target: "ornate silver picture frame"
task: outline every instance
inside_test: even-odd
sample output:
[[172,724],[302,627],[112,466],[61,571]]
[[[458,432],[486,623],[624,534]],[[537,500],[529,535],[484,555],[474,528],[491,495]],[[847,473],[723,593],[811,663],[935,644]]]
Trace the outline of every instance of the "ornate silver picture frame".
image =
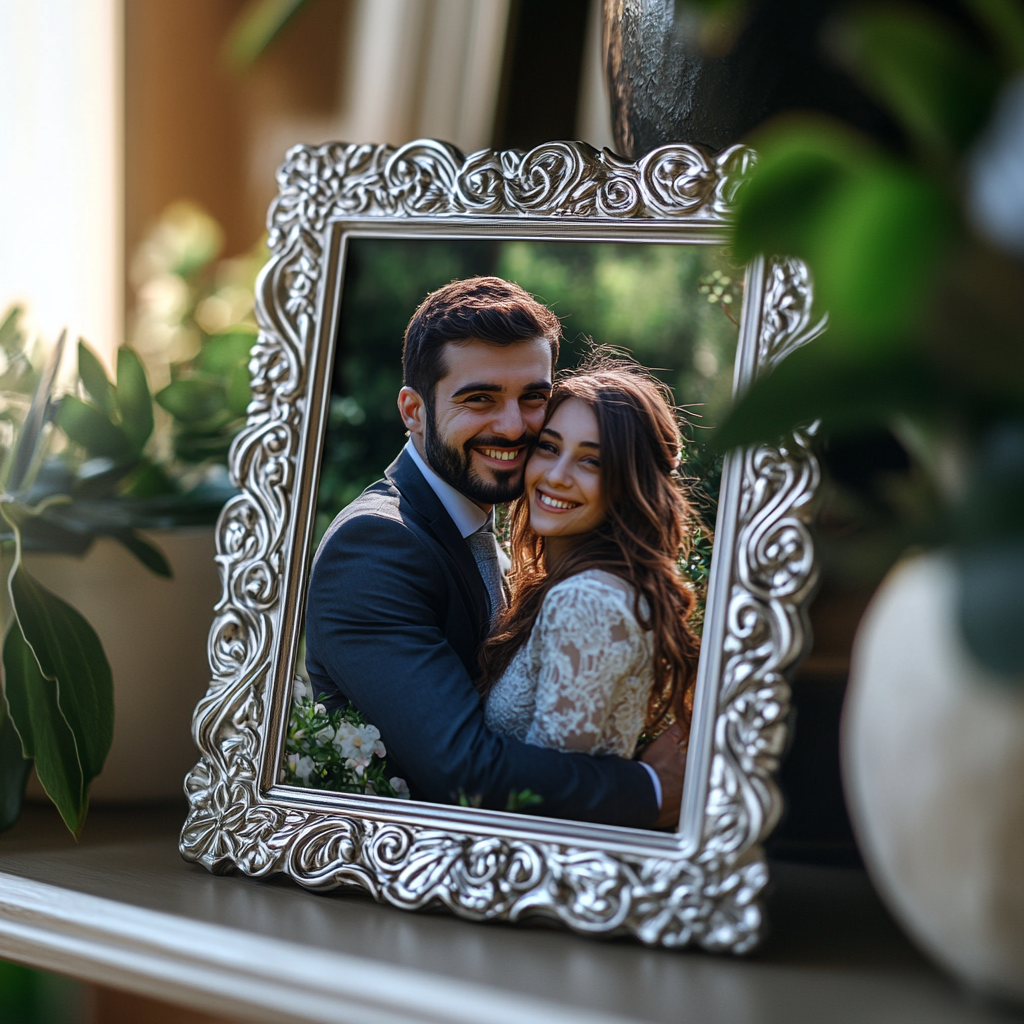
[[[809,642],[806,607],[815,583],[815,559],[808,525],[820,472],[806,437],[797,435],[784,445],[730,453],[723,472],[680,828],[673,834],[419,802],[329,793],[281,785],[278,774],[312,538],[313,507],[347,237],[363,234],[722,244],[734,192],[753,154],[737,146],[714,157],[683,144],[661,147],[634,164],[578,143],[546,144],[528,153],[485,151],[466,156],[446,144],[426,139],[400,147],[337,144],[291,149],[278,175],[280,191],[269,212],[271,258],[256,287],[260,333],[251,361],[253,398],[246,427],[234,442],[230,467],[241,493],[224,508],[217,529],[217,561],[223,587],[208,645],[213,681],[194,714],[193,733],[202,757],[185,782],[190,808],[179,844],[183,857],[214,871],[264,877],[280,873],[315,891],[354,885],[399,908],[446,907],[463,918],[516,921],[539,914],[593,936],[630,934],[651,945],[745,952],[756,945],[764,923],[758,897],[768,878],[761,844],[779,819],[782,801],[773,778],[784,743],[789,697],[787,678]],[[803,264],[787,259],[756,259],[747,267],[734,384],[738,389],[823,329],[812,321],[810,279]]]

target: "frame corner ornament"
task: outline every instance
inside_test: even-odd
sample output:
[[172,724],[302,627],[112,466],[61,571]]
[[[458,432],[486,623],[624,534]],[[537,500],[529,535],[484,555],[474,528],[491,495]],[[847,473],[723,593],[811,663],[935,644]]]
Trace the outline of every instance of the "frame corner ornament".
[[[763,446],[735,454],[732,539],[719,557],[728,560],[713,642],[722,668],[709,695],[707,759],[689,769],[706,773],[697,832],[688,849],[655,832],[654,847],[619,829],[590,845],[575,834],[529,832],[534,820],[516,816],[516,838],[484,813],[477,828],[437,805],[432,823],[401,811],[391,815],[349,796],[328,809],[281,795],[263,769],[273,717],[275,657],[288,626],[289,587],[296,587],[295,521],[312,484],[303,447],[321,345],[316,312],[323,307],[330,229],[339,223],[365,225],[447,220],[481,226],[513,218],[543,233],[553,222],[598,224],[610,238],[625,225],[720,232],[739,183],[755,156],[738,146],[714,156],[692,146],[662,146],[634,164],[581,143],[552,143],[533,150],[463,154],[446,143],[423,139],[400,147],[338,144],[292,148],[278,175],[280,191],[269,212],[271,259],[257,282],[258,340],[251,357],[252,393],[247,425],[234,441],[229,463],[241,493],[225,506],[217,526],[217,559],[223,589],[208,643],[213,679],[194,716],[193,734],[202,757],[185,781],[190,808],[180,841],[181,855],[212,870],[262,877],[281,872],[314,891],[353,885],[406,910],[441,905],[466,918],[518,920],[541,914],[588,935],[632,934],[646,944],[746,952],[758,942],[763,922],[758,897],[768,878],[761,843],[778,819],[782,801],[773,777],[782,750],[789,696],[787,680],[809,638],[805,607],[816,579],[809,525],[819,466],[803,434],[780,448]],[[824,327],[811,324],[812,288],[806,268],[794,260],[770,260],[748,268],[748,294],[757,294],[755,364],[766,367]]]

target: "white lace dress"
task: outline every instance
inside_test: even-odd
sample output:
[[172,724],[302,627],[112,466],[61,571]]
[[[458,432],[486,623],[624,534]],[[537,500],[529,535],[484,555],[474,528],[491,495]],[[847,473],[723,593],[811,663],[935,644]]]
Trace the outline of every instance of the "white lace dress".
[[653,679],[653,644],[651,634],[641,627],[634,612],[635,593],[624,580],[601,570],[587,570],[558,583],[547,593],[530,636],[489,692],[485,705],[485,722],[492,729],[534,745],[569,751],[632,757],[645,720]]

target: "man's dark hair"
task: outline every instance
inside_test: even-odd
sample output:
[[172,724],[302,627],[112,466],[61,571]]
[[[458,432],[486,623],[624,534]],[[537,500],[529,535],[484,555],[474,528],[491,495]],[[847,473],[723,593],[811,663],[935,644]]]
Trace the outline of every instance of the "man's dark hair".
[[413,314],[405,333],[403,356],[404,384],[420,394],[429,409],[433,408],[436,385],[447,372],[444,360],[445,343],[476,339],[503,346],[543,336],[550,344],[553,364],[557,361],[561,328],[560,320],[553,312],[515,284],[496,277],[475,277],[453,282],[429,294]]

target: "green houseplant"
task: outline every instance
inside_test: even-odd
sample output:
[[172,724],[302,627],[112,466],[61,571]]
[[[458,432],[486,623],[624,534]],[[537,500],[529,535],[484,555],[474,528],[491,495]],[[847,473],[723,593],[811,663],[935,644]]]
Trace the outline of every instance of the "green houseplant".
[[2,383],[13,394],[23,398],[30,395],[28,402],[6,401],[4,409],[6,449],[3,454],[4,495],[0,507],[5,527],[4,548],[7,581],[3,654],[5,700],[0,710],[0,793],[5,827],[17,818],[30,767],[34,759],[40,779],[70,829],[77,835],[85,819],[90,781],[101,770],[112,735],[113,691],[109,664],[93,630],[79,613],[37,583],[22,566],[24,535],[44,510],[64,497],[54,494],[32,505],[28,498],[52,408],[53,388],[63,348],[64,335],[39,373],[23,351],[14,311],[6,319],[0,333],[7,364]]
[[[157,295],[160,327],[185,334],[191,344],[169,349],[174,362],[144,344],[155,319],[142,317],[135,333],[148,367],[134,348],[119,349],[113,381],[87,344],[77,344],[77,375],[71,387],[57,385],[65,338],[47,354],[26,339],[18,307],[9,311],[0,327],[0,415],[4,492],[0,533],[8,582],[4,631],[4,700],[0,702],[0,831],[17,821],[31,766],[72,832],[79,833],[86,817],[90,782],[101,772],[113,739],[114,694],[110,663],[96,631],[79,612],[35,579],[25,564],[24,553],[85,554],[99,537],[114,539],[157,576],[171,577],[171,564],[146,531],[211,524],[233,490],[226,475],[226,450],[242,422],[249,397],[247,362],[256,333],[252,318],[252,280],[261,255],[224,266],[216,264],[219,228],[199,210],[174,206],[146,240],[140,287],[155,283],[183,299],[171,307]],[[146,371],[163,384],[152,396]]]
[[[87,403],[72,394],[56,399],[55,386],[66,338],[63,334],[39,369],[34,365],[19,325],[20,309],[11,310],[0,328],[0,341],[6,365],[1,379],[6,447],[3,456],[2,539],[6,564],[5,638],[3,644],[4,700],[0,708],[0,786],[3,812],[0,827],[8,827],[18,816],[25,784],[33,762],[41,783],[71,830],[77,835],[85,820],[90,782],[101,770],[111,743],[113,726],[113,686],[109,663],[94,630],[80,613],[36,581],[24,565],[25,548],[45,546],[67,551],[82,551],[96,534],[107,533],[122,543],[154,571],[166,575],[171,571],[162,555],[128,524],[97,521],[85,525],[75,511],[75,497],[101,491],[126,477],[141,481],[159,471],[141,455],[153,427],[150,397],[138,359],[127,349],[119,353],[117,383],[112,384],[91,352],[80,343],[79,364],[83,384],[92,401]],[[91,457],[74,467],[67,458],[47,457],[60,423],[70,439],[88,440]]]
[[[1018,434],[1024,427],[1024,266],[978,214],[987,154],[1011,142],[994,137],[1011,114],[998,106],[1020,101],[1016,77],[1024,68],[1024,17],[1015,3],[968,3],[981,43],[925,9],[892,6],[858,8],[836,28],[834,47],[849,69],[904,127],[906,150],[890,151],[836,121],[797,115],[775,122],[754,137],[760,163],[740,193],[732,243],[738,259],[760,252],[781,252],[803,257],[814,270],[818,302],[831,316],[828,334],[799,351],[739,400],[715,436],[719,448],[768,440],[817,419],[826,438],[838,438],[884,427],[893,431],[911,457],[914,473],[884,496],[891,514],[872,535],[875,550],[890,561],[910,544],[950,543],[972,557],[963,560],[965,587],[977,596],[961,608],[964,637],[979,661],[1011,677],[1024,669],[1024,631],[1004,629],[1017,581],[1024,579],[1024,506],[1015,498],[1024,486]],[[973,573],[991,573],[991,587],[978,586]]]
[[115,539],[158,576],[172,575],[164,554],[138,530],[171,518],[188,522],[210,522],[225,496],[197,489],[187,492],[146,452],[153,430],[153,404],[139,358],[129,348],[118,351],[116,379],[110,382],[98,359],[83,342],[79,342],[77,390],[58,396],[55,383],[64,347],[64,335],[37,370],[19,327],[19,309],[8,313],[0,333],[7,368],[0,380],[7,446],[3,454],[4,494],[0,507],[7,583],[4,652],[4,700],[0,706],[0,829],[16,821],[32,764],[43,787],[74,834],[80,831],[87,813],[89,785],[102,769],[113,737],[113,684],[109,662],[97,634],[83,615],[36,580],[24,564],[26,550],[82,555],[98,536]]
[[719,447],[775,442],[787,432],[817,420],[822,446],[887,429],[910,461],[907,473],[877,473],[858,495],[831,489],[831,514],[841,511],[846,535],[835,549],[848,564],[892,566],[857,633],[843,723],[844,785],[863,854],[889,905],[926,950],[960,978],[999,995],[1024,1000],[1024,879],[1024,820],[1018,791],[1024,751],[1024,188],[1024,10],[1005,0],[966,0],[944,14],[905,4],[852,7],[833,21],[825,43],[833,56],[898,125],[902,138],[887,145],[833,120],[794,113],[757,131],[758,166],[739,194],[732,244],[740,260],[760,252],[793,254],[807,261],[815,276],[818,300],[832,317],[828,333],[789,358],[740,398],[714,438]]

